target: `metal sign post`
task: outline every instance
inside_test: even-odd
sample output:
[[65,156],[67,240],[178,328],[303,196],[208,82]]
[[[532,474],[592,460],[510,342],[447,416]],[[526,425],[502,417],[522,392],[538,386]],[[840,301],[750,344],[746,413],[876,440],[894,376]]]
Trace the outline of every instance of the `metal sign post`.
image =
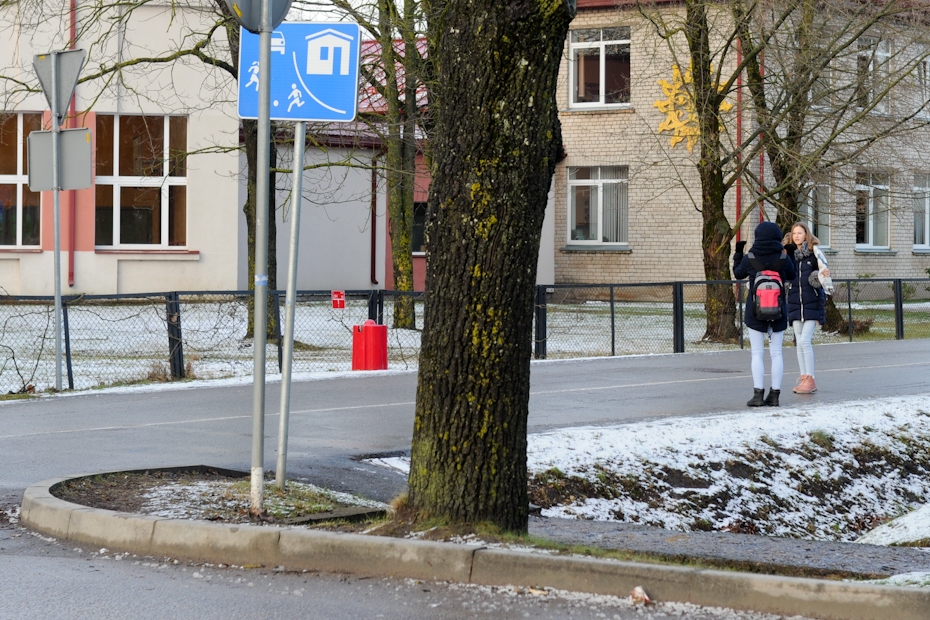
[[56,373],[55,390],[62,391],[62,346],[60,236],[60,191],[61,187],[60,126],[64,119],[65,111],[72,96],[85,56],[83,49],[62,52],[54,52],[35,56],[33,65],[50,106],[52,118],[51,146],[54,236],[54,288],[55,310]]
[[288,268],[288,280],[285,305],[284,352],[282,370],[278,451],[276,474],[276,486],[283,491],[286,486],[286,467],[289,414],[296,302],[296,284],[299,228],[302,198],[303,173],[306,136],[306,126],[304,122],[297,122],[295,128],[294,151],[294,173],[292,195],[292,216]]
[[266,223],[269,211],[270,141],[270,111],[269,102],[271,86],[271,31],[285,18],[292,0],[226,0],[226,4],[237,21],[248,31],[259,35],[258,53],[258,112],[257,116],[258,136],[255,231],[256,238],[255,251],[253,344],[253,416],[251,474],[250,513],[257,515],[263,512],[264,444],[265,351],[266,341],[268,275],[267,270],[267,240]]
[[[284,350],[282,364],[282,386],[276,485],[283,490],[286,485],[286,464],[293,343],[297,259],[306,121],[347,122],[354,120],[357,113],[361,30],[356,22],[292,22],[279,24],[271,34],[271,79],[269,113],[273,119],[296,121],[294,149],[295,159],[292,199],[294,206],[290,245]],[[264,48],[258,37],[243,31],[240,36],[238,113],[241,118],[261,118],[264,100],[260,88],[268,69],[262,63]]]

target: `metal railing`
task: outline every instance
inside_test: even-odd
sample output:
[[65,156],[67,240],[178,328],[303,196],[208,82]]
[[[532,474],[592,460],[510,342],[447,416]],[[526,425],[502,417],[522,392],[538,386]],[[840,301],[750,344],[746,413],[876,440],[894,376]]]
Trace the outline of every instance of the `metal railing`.
[[[123,295],[92,295],[63,297],[63,355],[69,389],[83,389],[143,381],[251,376],[253,360],[249,315],[251,291],[195,291]],[[742,308],[747,290],[743,281],[624,284],[584,284],[537,286],[535,294],[534,355],[538,359],[725,350],[743,346]],[[352,327],[370,319],[388,326],[388,368],[416,368],[426,300],[424,294],[382,290],[346,291],[344,308],[333,308],[330,291],[300,291],[296,298],[293,373],[345,371],[352,367]],[[816,333],[814,343],[909,338],[930,338],[930,279],[835,279],[836,290],[831,299],[833,329]],[[0,296],[0,393],[49,390],[55,383],[54,298]],[[270,291],[266,374],[280,373],[284,291]],[[720,313],[710,325],[722,326],[727,337],[708,336],[707,312]],[[709,286],[713,292],[731,300],[724,304],[707,303]],[[408,318],[409,327],[398,327],[394,310]]]

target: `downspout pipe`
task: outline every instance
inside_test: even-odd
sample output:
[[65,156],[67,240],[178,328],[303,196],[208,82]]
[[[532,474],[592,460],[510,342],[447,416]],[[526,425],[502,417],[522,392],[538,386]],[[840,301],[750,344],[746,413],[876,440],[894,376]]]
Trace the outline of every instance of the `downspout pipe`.
[[371,283],[376,285],[379,283],[377,279],[377,200],[378,154],[375,154],[372,160],[371,175],[371,191],[370,206],[371,220],[370,279]]
[[[742,116],[743,112],[742,103],[742,71],[737,75],[737,98],[736,105],[737,109],[736,122],[736,137],[737,163],[739,168],[742,160],[741,146],[742,148]],[[742,175],[737,175],[735,191],[736,211],[736,220],[739,221],[741,215],[742,205]],[[737,66],[742,65],[742,56],[741,41],[737,38]],[[741,239],[741,227],[737,227],[735,239],[738,243]]]

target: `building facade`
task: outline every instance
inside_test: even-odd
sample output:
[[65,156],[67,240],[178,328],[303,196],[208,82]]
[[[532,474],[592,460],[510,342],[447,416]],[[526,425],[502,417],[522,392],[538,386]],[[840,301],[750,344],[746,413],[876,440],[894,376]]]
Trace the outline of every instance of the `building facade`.
[[[555,232],[552,242],[556,283],[615,283],[705,279],[701,257],[701,188],[695,165],[698,148],[693,127],[688,127],[687,49],[672,47],[658,35],[664,21],[682,20],[684,8],[681,2],[635,3],[617,3],[611,0],[581,0],[566,43],[558,96],[566,155],[554,178]],[[927,277],[930,273],[930,195],[928,191],[930,160],[922,146],[930,136],[926,121],[930,96],[927,59],[923,51],[892,53],[896,48],[918,45],[901,31],[893,38],[884,31],[861,37],[848,59],[836,58],[823,74],[833,79],[834,100],[843,94],[841,80],[850,79],[864,119],[843,143],[867,142],[869,128],[899,124],[900,130],[884,130],[883,138],[823,175],[813,175],[796,216],[810,224],[826,250],[835,277]],[[759,209],[748,181],[733,184],[724,198],[730,224],[749,211],[738,234],[748,241],[759,218],[774,219],[776,209],[769,198]],[[755,122],[744,83],[740,80],[722,107],[731,146],[751,139]],[[907,68],[895,70],[893,92],[872,108],[868,100],[881,72],[896,61]],[[774,183],[765,153],[758,153],[747,170],[757,186]],[[738,62],[735,53],[724,62]]]

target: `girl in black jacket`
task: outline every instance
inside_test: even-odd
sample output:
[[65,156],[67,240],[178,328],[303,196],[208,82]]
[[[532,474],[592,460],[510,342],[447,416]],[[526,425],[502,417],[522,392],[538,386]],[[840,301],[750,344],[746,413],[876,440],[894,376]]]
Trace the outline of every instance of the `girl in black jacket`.
[[830,273],[826,263],[826,259],[818,246],[819,240],[810,231],[806,224],[798,222],[793,225],[790,234],[785,237],[785,249],[797,261],[798,273],[795,279],[790,282],[787,295],[788,317],[794,330],[800,374],[797,384],[793,391],[800,394],[811,394],[817,390],[814,378],[814,358],[812,344],[813,333],[818,326],[823,324],[825,319],[825,294],[819,276],[829,277]]
[[[737,242],[734,256],[733,273],[737,279],[749,278],[749,294],[745,305],[744,320],[749,332],[752,354],[751,362],[754,390],[753,398],[746,404],[751,407],[762,406],[778,406],[781,383],[784,371],[782,348],[784,333],[788,324],[788,314],[783,291],[779,298],[781,317],[774,320],[761,320],[754,314],[757,269],[748,255],[743,256],[744,242]],[[762,222],[756,228],[750,252],[763,269],[777,271],[784,283],[793,280],[797,274],[793,259],[784,251],[781,228],[771,222]],[[764,397],[764,339],[767,332],[770,336],[771,387],[768,395]]]

